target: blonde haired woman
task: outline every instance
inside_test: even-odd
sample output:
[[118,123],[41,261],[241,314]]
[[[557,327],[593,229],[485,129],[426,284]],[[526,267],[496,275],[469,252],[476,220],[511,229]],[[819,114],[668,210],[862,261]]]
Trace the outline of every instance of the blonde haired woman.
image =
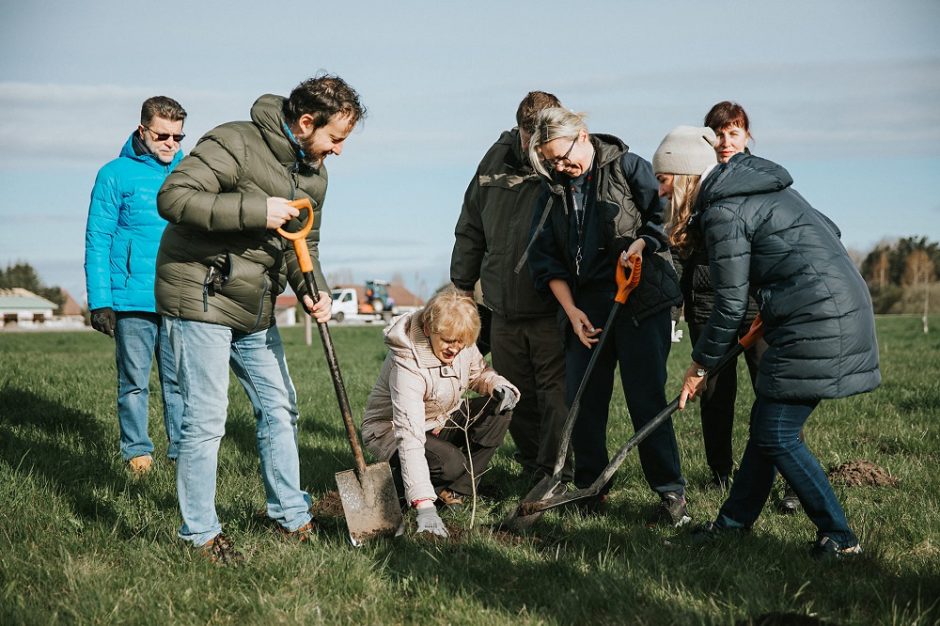
[[[839,240],[839,229],[793,189],[790,174],[778,164],[751,155],[737,154],[715,167],[715,133],[709,127],[679,127],[668,133],[652,159],[663,197],[672,197],[678,193],[697,195],[684,228],[703,239],[715,296],[713,309],[695,345],[680,397],[680,409],[700,392],[703,377],[735,343],[746,312],[749,292],[754,294],[760,309],[767,347],[759,363],[747,442],[737,475],[715,521],[703,525],[694,536],[700,541],[751,529],[769,496],[777,470],[795,491],[818,533],[810,555],[819,558],[834,558],[861,553],[859,543],[820,464],[800,438],[799,432],[820,401],[871,391],[881,382],[871,301],[866,285]],[[680,174],[701,173],[700,184],[689,186]]]
[[[487,365],[475,344],[480,331],[480,319],[473,299],[448,286],[434,295],[422,310],[402,316],[386,331],[385,342],[389,350],[376,383],[368,399],[362,426],[363,445],[376,457],[390,462],[401,495],[417,512],[418,532],[447,537],[447,531],[436,511],[435,503],[459,505],[465,495],[470,494],[502,441],[511,419],[511,412],[520,397],[517,388]],[[469,389],[482,396],[464,403],[463,397]],[[469,437],[469,450],[466,443],[465,426]]]
[[[610,333],[586,386],[572,437],[575,460],[575,485],[580,488],[592,484],[609,463],[606,434],[615,371],[619,363],[623,391],[634,428],[639,430],[667,404],[665,396],[666,363],[671,345],[671,308],[681,303],[677,277],[670,262],[657,253],[668,253],[663,224],[663,209],[650,163],[630,152],[620,138],[589,132],[582,116],[560,107],[541,110],[530,144],[530,160],[548,184],[534,214],[538,218],[528,265],[538,290],[554,295],[570,321],[565,338],[567,400],[570,405],[584,375],[603,324],[613,307],[616,264],[634,255],[642,257],[641,281],[606,333]],[[647,482],[660,499],[651,521],[679,526],[690,521],[684,494],[685,484],[672,422],[668,420],[639,445],[640,462]],[[586,506],[595,511],[604,505],[606,493]]]

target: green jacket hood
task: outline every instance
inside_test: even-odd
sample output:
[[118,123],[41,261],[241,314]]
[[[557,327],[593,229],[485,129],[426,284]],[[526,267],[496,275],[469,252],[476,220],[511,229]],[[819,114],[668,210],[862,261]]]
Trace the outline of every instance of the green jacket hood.
[[283,111],[284,104],[286,100],[284,97],[271,94],[266,94],[261,96],[256,100],[251,109],[251,120],[260,130],[263,138],[279,162],[288,167],[299,161],[297,152],[294,146],[288,138],[284,130],[285,122]]

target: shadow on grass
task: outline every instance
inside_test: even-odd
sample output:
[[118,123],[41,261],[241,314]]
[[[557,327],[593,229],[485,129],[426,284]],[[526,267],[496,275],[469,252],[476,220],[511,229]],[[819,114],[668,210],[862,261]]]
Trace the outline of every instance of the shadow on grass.
[[0,407],[4,416],[0,426],[0,462],[6,463],[14,473],[46,479],[57,487],[63,496],[68,499],[75,514],[87,520],[110,524],[117,523],[119,516],[113,506],[105,500],[95,497],[91,486],[122,491],[128,483],[127,475],[116,470],[106,457],[87,454],[85,450],[93,449],[103,441],[109,441],[112,436],[92,414],[55,403],[30,391],[7,386],[0,389]]
[[731,538],[703,546],[693,545],[687,532],[667,533],[669,538],[629,519],[625,529],[618,516],[616,529],[605,518],[584,519],[572,512],[545,518],[526,537],[527,551],[483,532],[466,534],[455,543],[435,543],[411,537],[379,546],[378,561],[386,560],[388,575],[400,585],[432,585],[453,596],[472,597],[488,609],[507,615],[529,616],[557,623],[699,623],[710,620],[701,613],[721,611],[720,622],[783,624],[826,623],[813,621],[814,614],[831,623],[860,623],[879,615],[894,614],[929,624],[940,615],[940,607],[932,605],[940,595],[940,578],[898,571],[884,567],[876,554],[868,554],[853,560],[819,563],[808,558],[809,542],[788,542],[759,532],[740,538]]
[[[315,436],[316,441],[326,441],[337,442],[337,446],[315,445],[306,442],[311,438],[301,433],[301,442],[299,449],[302,485],[314,494],[329,490],[335,489],[335,473],[352,468],[355,464],[346,437],[345,430],[337,427],[325,428],[321,423],[311,421],[318,430]],[[258,461],[257,440],[257,431],[253,414],[229,415],[226,424],[226,436],[246,457]]]

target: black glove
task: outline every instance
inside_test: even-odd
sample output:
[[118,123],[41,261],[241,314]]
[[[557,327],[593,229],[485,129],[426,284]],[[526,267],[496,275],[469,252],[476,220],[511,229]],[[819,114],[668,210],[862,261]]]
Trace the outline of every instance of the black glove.
[[113,338],[116,322],[115,314],[112,308],[108,307],[103,307],[90,311],[90,316],[91,326],[96,330]]

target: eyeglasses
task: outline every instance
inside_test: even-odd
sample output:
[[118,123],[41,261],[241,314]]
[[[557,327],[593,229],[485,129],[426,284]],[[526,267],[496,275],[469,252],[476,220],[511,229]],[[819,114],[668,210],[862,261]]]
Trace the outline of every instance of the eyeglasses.
[[167,140],[172,137],[173,141],[179,143],[185,138],[185,134],[159,133],[149,128],[150,127],[142,126],[148,131],[153,134],[155,141],[162,142]]
[[573,140],[569,148],[563,156],[550,159],[543,159],[543,162],[548,169],[555,169],[560,164],[570,162],[570,155],[580,136],[576,136]]

